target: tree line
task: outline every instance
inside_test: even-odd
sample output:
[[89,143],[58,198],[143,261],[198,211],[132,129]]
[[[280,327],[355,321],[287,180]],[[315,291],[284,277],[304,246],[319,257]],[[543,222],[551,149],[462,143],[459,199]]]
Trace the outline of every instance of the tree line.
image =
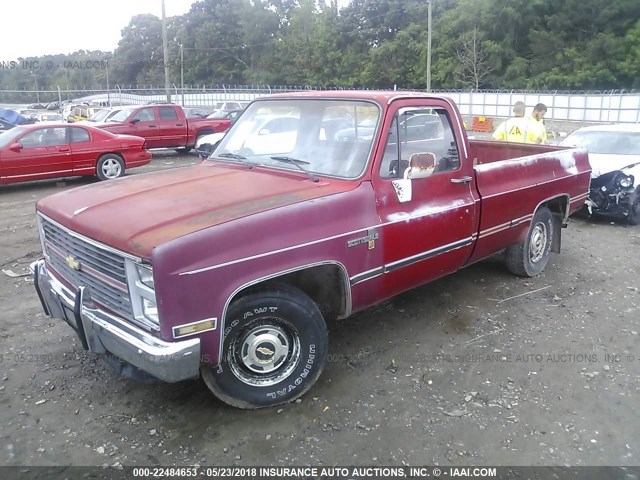
[[[193,3],[188,14],[167,18],[171,83],[179,85],[182,70],[185,85],[220,84],[251,85],[310,85],[320,87],[412,88],[425,89],[427,84],[428,30],[428,2],[424,0],[353,0],[341,9],[334,0],[200,0]],[[636,0],[431,0],[432,15],[431,85],[435,89],[493,89],[596,90],[640,88],[640,2]],[[122,38],[114,52],[78,51],[72,54],[19,60],[51,62],[53,69],[0,68],[0,83],[3,89],[30,90],[58,85],[61,89],[111,85],[164,85],[164,71],[161,18],[146,14],[134,16],[122,32]],[[108,61],[100,68],[62,68],[63,62],[77,62],[81,67],[86,60]]]

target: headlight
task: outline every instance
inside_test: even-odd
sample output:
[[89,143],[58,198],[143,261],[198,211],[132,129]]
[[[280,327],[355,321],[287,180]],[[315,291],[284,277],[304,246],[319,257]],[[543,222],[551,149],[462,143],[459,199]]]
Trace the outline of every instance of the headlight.
[[41,246],[42,252],[46,259],[49,260],[49,258],[46,246],[45,238],[45,234],[42,217],[39,214],[37,217],[37,221]]
[[127,260],[127,272],[128,282],[135,321],[139,324],[147,328],[154,330],[159,330],[159,317],[155,289],[155,284],[153,274],[153,270],[149,263],[140,263],[134,260]]
[[150,300],[146,298],[142,298],[143,302],[142,304],[143,308],[143,315],[150,320],[156,323],[159,322],[156,302]]
[[619,185],[624,188],[628,188],[632,186],[634,182],[634,177],[632,176],[626,176],[628,177],[621,178],[619,181]]
[[148,266],[140,264],[137,264],[136,266],[139,278],[141,283],[146,286],[154,290],[155,290],[152,268]]

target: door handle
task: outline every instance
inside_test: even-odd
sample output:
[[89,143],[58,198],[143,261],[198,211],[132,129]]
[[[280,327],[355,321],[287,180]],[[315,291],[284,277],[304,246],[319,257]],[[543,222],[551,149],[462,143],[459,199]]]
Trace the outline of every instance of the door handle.
[[157,125],[149,125],[149,128],[157,128]]
[[179,123],[175,125],[178,126],[180,127],[185,125],[183,123]]
[[451,183],[458,184],[467,184],[471,183],[472,179],[472,177],[470,176],[465,176],[461,178],[451,178]]
[[70,148],[68,147],[60,147],[58,150],[61,152],[69,152],[70,150]]

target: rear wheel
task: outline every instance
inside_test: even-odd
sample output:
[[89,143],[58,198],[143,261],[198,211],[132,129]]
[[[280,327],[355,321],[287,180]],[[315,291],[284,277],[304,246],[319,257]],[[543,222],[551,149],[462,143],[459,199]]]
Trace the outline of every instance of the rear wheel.
[[120,156],[115,154],[105,154],[100,157],[97,163],[96,174],[100,180],[109,180],[118,178],[124,175],[125,169],[124,162]]
[[220,400],[234,407],[252,409],[271,406],[292,401],[303,395],[315,382],[323,370],[326,359],[328,344],[328,335],[324,320],[317,305],[300,290],[285,285],[248,295],[231,305],[225,323],[222,362],[218,367],[202,366],[202,377],[207,386]]
[[536,212],[533,217],[525,242],[520,244],[508,247],[506,251],[506,260],[507,268],[514,274],[525,277],[532,277],[541,273],[548,262],[550,256],[554,233],[553,215],[547,207],[540,207]]

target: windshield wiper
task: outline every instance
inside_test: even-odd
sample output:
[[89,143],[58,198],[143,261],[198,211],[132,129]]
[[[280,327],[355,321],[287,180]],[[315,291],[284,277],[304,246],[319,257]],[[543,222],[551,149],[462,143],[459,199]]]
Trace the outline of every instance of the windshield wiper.
[[238,154],[228,152],[224,152],[217,155],[218,156],[224,158],[230,158],[242,160],[246,160],[246,157],[243,156]]
[[228,152],[224,152],[216,155],[215,156],[223,158],[228,158],[238,160],[250,169],[254,168],[254,164],[250,162],[246,161],[247,157],[237,154]]
[[311,164],[309,162],[285,156],[271,156],[270,158],[273,160],[293,165],[303,172],[308,175],[313,182],[318,182],[319,180],[315,175],[307,170],[301,166],[302,164],[307,165]]

